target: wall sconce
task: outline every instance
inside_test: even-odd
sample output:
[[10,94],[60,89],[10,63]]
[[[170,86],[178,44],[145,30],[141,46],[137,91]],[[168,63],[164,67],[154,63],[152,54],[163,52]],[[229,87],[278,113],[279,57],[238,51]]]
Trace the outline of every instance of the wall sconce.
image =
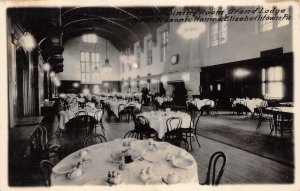
[[234,72],[234,76],[238,78],[242,78],[249,75],[250,73],[251,72],[245,69],[239,68],[240,69],[236,69]]
[[87,96],[90,92],[88,88],[89,87],[84,87],[82,91],[83,96]]
[[54,76],[52,79],[53,82],[55,86],[59,87],[60,85],[61,87],[61,82],[57,76]]
[[17,44],[18,41],[23,47],[29,51],[31,51],[35,48],[37,44],[35,38],[28,32],[24,32],[22,36],[19,38],[17,38],[13,33],[12,35],[13,43],[16,44]]
[[54,77],[56,73],[53,71],[52,70],[49,74],[52,79]]
[[73,85],[74,88],[78,88],[80,84],[78,82],[74,82]]
[[43,69],[45,72],[49,72],[51,68],[50,64],[49,63],[45,63],[44,65],[43,63]]
[[93,93],[95,94],[99,94],[100,92],[99,86],[98,85],[94,85],[93,88]]
[[221,84],[217,84],[217,90],[220,91],[221,91]]
[[104,87],[108,87],[110,85],[106,82],[102,85],[104,85]]

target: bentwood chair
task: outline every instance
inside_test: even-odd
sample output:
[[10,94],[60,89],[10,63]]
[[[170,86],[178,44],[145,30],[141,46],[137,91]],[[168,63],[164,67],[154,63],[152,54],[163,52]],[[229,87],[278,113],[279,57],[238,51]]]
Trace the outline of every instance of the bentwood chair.
[[111,108],[112,108],[112,105],[108,102],[105,103],[105,108],[107,115],[106,119],[108,122],[111,121],[112,117],[115,117],[115,115]]
[[284,113],[280,111],[280,113],[278,115],[278,123],[277,121],[281,134],[281,136],[283,136],[283,132],[287,130],[292,134],[293,132],[293,118],[294,118],[293,114],[289,113]]
[[183,148],[187,150],[189,149],[189,145],[186,139],[184,139],[181,131],[182,119],[179,117],[172,117],[168,119],[167,119],[166,123],[167,127],[167,131],[164,136],[165,137],[165,141],[170,143],[176,146]]
[[60,150],[61,146],[59,145],[55,145],[49,144],[48,139],[48,133],[46,127],[39,125],[41,126],[38,126],[34,134],[32,144],[31,142],[32,147],[33,157],[38,160],[43,159],[49,159],[58,156],[59,160],[60,158]]
[[125,106],[126,108],[125,104],[119,104],[118,107],[118,112],[119,120],[121,121],[124,116],[126,119],[127,113],[126,115]]
[[201,146],[198,140],[197,133],[197,128],[199,119],[201,115],[199,114],[198,114],[194,116],[193,117],[191,120],[190,124],[190,128],[182,128],[181,130],[183,134],[183,135],[185,138],[189,143],[189,144],[191,151],[193,151],[192,142],[192,138],[193,140],[195,139],[200,149],[201,147]]
[[274,115],[265,113],[265,108],[261,106],[262,107],[259,107],[257,108],[259,112],[259,119],[258,124],[256,128],[256,129],[260,128],[263,121],[268,121],[269,123],[271,133],[274,128],[274,124],[275,126],[273,116]]
[[95,112],[94,117],[96,121],[95,126],[95,134],[97,130],[98,125],[99,127],[100,125],[100,127],[102,131],[104,136],[105,136],[105,128],[104,128],[102,120],[103,114],[104,113],[103,110],[99,110]]
[[154,138],[152,139],[156,140],[158,139],[158,135],[157,131],[155,131],[152,127],[151,129],[150,124],[148,120],[148,119],[143,116],[137,116],[134,122],[135,124],[135,129],[138,133],[139,132],[147,138]]
[[[203,185],[219,185],[220,182],[223,174],[224,172],[226,161],[226,156],[223,152],[219,151],[217,152],[215,152],[211,157],[209,161],[209,164],[206,176],[206,180],[202,183],[199,184]],[[218,168],[220,169],[218,173],[217,174],[216,168]],[[222,159],[222,163],[218,163],[220,159]],[[212,172],[212,177],[211,175]]]
[[192,118],[200,112],[200,111],[197,107],[197,106],[192,103],[188,102],[186,104],[187,109],[186,107],[187,112],[191,117]]
[[160,105],[158,101],[154,98],[152,100],[152,108],[155,112],[156,111],[160,109]]
[[89,114],[85,111],[78,111],[75,115],[76,116],[74,117],[83,115],[87,115]]
[[124,136],[124,138],[135,138],[141,140],[145,139],[144,138],[144,136],[139,130],[138,132],[135,128],[134,130],[131,130],[127,132]]
[[84,147],[86,147],[97,144],[102,143],[107,141],[105,137],[103,135],[99,134],[90,134],[92,135],[88,135],[84,140],[84,144],[83,142]]
[[46,186],[50,186],[51,184],[51,178],[50,178],[52,171],[52,169],[54,166],[50,161],[46,160],[42,160],[40,163],[40,169],[45,185]]

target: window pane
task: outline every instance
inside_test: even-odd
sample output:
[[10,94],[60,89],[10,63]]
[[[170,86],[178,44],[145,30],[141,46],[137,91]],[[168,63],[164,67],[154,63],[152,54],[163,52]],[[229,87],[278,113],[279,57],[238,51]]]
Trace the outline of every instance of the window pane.
[[266,70],[264,69],[262,69],[262,81],[265,81],[266,79],[266,75],[265,74]]
[[90,72],[90,64],[88,63],[86,63],[86,71],[84,72]]
[[275,75],[274,68],[275,67],[270,67],[268,70],[268,81],[274,81],[275,80],[275,76],[274,73]]
[[[285,14],[289,14],[289,7],[279,7],[276,9],[285,9],[285,12],[283,13],[279,12],[278,15],[278,17],[282,17],[283,18]],[[277,26],[280,27],[285,26],[289,24],[289,20],[285,19],[283,20],[278,21]]]
[[83,42],[87,42],[87,35],[83,35],[82,38]]
[[[273,28],[273,22],[272,20],[268,20],[264,19],[265,20],[261,21],[261,30],[262,32],[272,30]],[[272,17],[273,15],[273,13],[266,13],[268,14],[261,14],[262,17],[264,17],[264,15],[266,15],[266,19],[268,17]],[[273,9],[272,5],[271,7],[264,7],[265,10],[269,10]]]
[[89,73],[86,73],[86,82],[90,82],[89,75]]
[[268,93],[270,97],[275,98],[282,98],[283,96],[283,83],[281,82],[271,82],[267,85],[269,85],[268,92],[270,93]]
[[98,53],[96,53],[96,62],[99,62],[100,60],[100,54]]
[[278,66],[274,68],[274,80],[279,81],[281,81],[283,78],[283,70],[281,66]]
[[95,62],[95,53],[91,53],[91,61],[94,62]]
[[83,61],[81,64],[81,72],[86,72],[85,69],[85,63]]
[[96,72],[98,72],[99,74],[100,70],[100,64],[99,63],[95,63],[95,68],[96,66],[95,71]]
[[266,84],[264,83],[262,83],[262,95],[265,95],[266,94],[265,89],[266,91],[265,87],[266,89]]
[[262,21],[262,31],[265,32],[263,31],[268,31],[273,29],[273,22],[271,21]]
[[81,61],[85,61],[85,52],[80,52]]
[[89,62],[90,58],[89,60],[89,53],[87,51],[85,54],[85,58],[86,62]]
[[94,62],[92,62],[91,65],[91,69],[92,71],[90,72],[96,72],[96,67]]

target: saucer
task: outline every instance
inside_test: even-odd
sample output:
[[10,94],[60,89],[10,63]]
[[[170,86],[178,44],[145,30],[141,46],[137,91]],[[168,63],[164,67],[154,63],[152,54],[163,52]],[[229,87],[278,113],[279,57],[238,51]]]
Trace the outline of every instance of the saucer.
[[162,179],[162,183],[163,182],[167,184],[176,184],[180,182],[181,180],[181,179],[179,176],[178,179],[176,182],[169,182],[167,178],[162,177],[161,181]]

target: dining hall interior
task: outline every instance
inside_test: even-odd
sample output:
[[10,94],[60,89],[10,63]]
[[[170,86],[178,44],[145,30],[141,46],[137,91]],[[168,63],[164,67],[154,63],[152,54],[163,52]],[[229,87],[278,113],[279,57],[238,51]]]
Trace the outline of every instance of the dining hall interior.
[[[181,184],[194,185],[281,184],[289,185],[295,183],[294,122],[294,79],[293,20],[293,5],[271,5],[262,8],[268,12],[250,11],[246,10],[260,10],[262,6],[218,6],[178,7],[172,6],[116,7],[112,6],[12,7],[6,9],[8,92],[8,185],[12,187],[39,186],[65,186],[160,185],[172,185]],[[241,18],[280,17],[281,19],[238,21],[226,20],[227,15]]]

